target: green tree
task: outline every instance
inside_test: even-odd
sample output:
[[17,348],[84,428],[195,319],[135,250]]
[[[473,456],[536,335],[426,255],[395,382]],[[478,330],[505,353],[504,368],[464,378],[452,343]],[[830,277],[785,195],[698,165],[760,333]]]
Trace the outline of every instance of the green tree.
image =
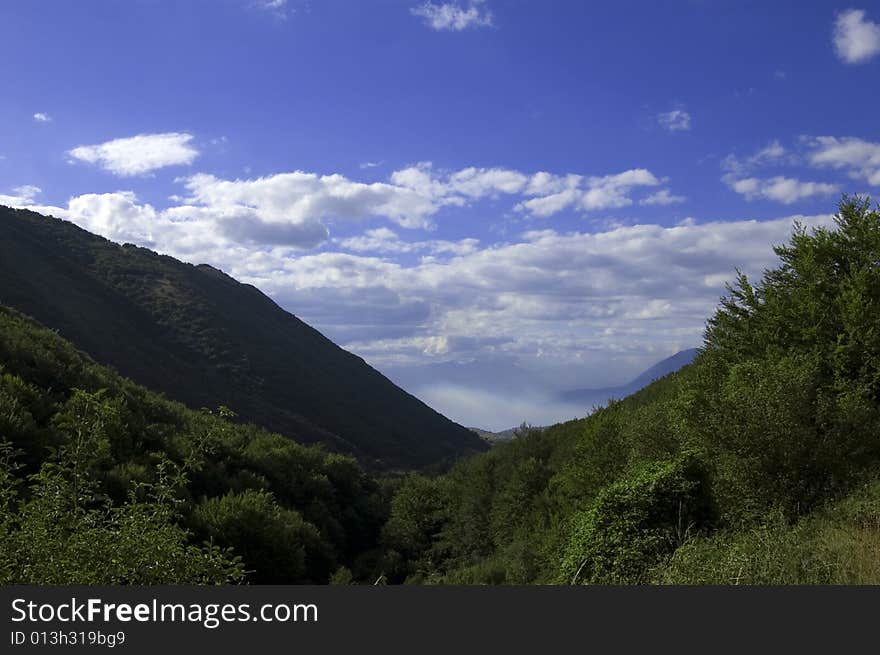
[[[78,447],[63,449],[55,462],[48,462],[30,479],[25,495],[21,493],[21,485],[13,476],[16,467],[11,446],[5,442],[0,448],[0,584],[217,584],[240,581],[243,574],[241,562],[228,551],[211,545],[201,547],[189,544],[189,535],[178,523],[176,492],[185,477],[181,471],[166,461],[159,464],[157,482],[132,491],[129,501],[117,507],[101,499],[88,465],[86,450]],[[81,432],[81,438],[88,443],[88,435]]]
[[249,579],[257,583],[293,584],[310,583],[326,583],[332,570],[333,563],[317,529],[302,518],[298,512],[278,506],[270,492],[249,490],[240,494],[230,493],[218,498],[206,498],[195,508],[194,519],[200,533],[221,545],[232,548],[239,553],[248,569]]

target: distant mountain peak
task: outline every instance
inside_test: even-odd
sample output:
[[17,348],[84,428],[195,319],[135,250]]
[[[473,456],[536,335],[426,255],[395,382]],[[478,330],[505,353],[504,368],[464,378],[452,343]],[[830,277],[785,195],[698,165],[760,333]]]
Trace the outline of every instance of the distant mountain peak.
[[690,348],[678,352],[651,366],[627,384],[614,387],[596,388],[584,388],[565,391],[558,394],[558,400],[565,402],[581,402],[587,404],[600,405],[612,398],[619,399],[629,395],[643,388],[655,380],[677,371],[690,363],[695,359],[699,352],[699,348]]

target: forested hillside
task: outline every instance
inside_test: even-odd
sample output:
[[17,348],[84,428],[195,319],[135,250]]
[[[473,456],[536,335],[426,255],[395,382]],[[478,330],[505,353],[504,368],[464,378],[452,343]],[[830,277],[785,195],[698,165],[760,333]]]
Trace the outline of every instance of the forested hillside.
[[254,426],[230,423],[233,413],[224,407],[198,412],[169,401],[97,365],[57,335],[11,309],[0,307],[0,583],[179,583],[245,581],[260,583],[326,583],[336,570],[351,570],[368,579],[378,565],[378,541],[387,506],[381,487],[350,458],[303,446]]
[[209,265],[193,266],[130,244],[120,245],[86,232],[68,222],[27,211],[0,207],[0,302],[21,311],[53,329],[97,360],[142,384],[193,407],[233,406],[243,420],[252,421],[304,443],[324,443],[334,450],[356,455],[361,461],[380,468],[416,468],[442,465],[460,456],[486,449],[484,442],[463,427],[453,423],[389,381],[360,358],[343,350],[251,286],[242,284]]
[[397,579],[454,583],[880,583],[880,215],[859,199],[842,202],[835,230],[795,231],[789,244],[776,249],[782,264],[754,284],[741,275],[708,323],[703,350],[693,364],[586,418],[539,431],[462,462],[443,478],[411,477],[394,498],[385,538],[403,556]]
[[0,309],[0,582],[286,582],[500,584],[710,583],[715,584],[880,583],[880,213],[857,198],[842,201],[835,229],[796,230],[789,244],[776,248],[781,264],[754,283],[741,274],[707,324],[704,346],[694,363],[585,418],[533,432],[457,463],[446,475],[372,479],[351,459],[300,445],[256,427],[231,423],[231,409],[196,412],[164,399],[95,364],[54,333],[12,310]]

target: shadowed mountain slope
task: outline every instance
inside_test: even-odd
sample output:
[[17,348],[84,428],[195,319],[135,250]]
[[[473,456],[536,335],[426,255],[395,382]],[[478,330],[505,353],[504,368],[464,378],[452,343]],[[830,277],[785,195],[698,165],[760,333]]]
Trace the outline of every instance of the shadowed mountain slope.
[[323,442],[333,449],[351,453],[370,464],[387,468],[413,468],[440,465],[465,454],[485,449],[485,443],[467,429],[452,422],[395,385],[360,358],[340,348],[257,290],[207,265],[194,266],[131,244],[120,245],[85,231],[68,222],[27,211],[0,207],[0,303],[14,307],[53,329],[101,362],[142,384],[196,408],[227,405],[244,420],[254,422],[305,443]]

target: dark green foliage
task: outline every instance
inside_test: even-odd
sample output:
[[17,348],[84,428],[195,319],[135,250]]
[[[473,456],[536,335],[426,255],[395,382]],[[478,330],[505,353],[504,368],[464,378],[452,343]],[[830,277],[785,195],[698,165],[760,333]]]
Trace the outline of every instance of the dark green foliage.
[[641,582],[649,568],[673,552],[689,538],[706,530],[714,519],[713,505],[709,495],[709,485],[701,462],[693,455],[687,454],[669,462],[653,463],[603,489],[596,498],[590,510],[575,517],[571,539],[566,550],[560,570],[560,577],[562,582],[608,584]]
[[754,286],[742,275],[709,324],[706,335],[706,354],[694,392],[690,421],[696,439],[715,452],[728,493],[747,498],[740,509],[748,515],[777,504],[790,516],[804,512],[831,495],[839,494],[867,473],[874,471],[880,458],[880,394],[880,303],[880,213],[870,210],[868,200],[844,199],[835,220],[837,229],[796,230],[789,245],[776,248],[782,266],[766,273],[760,284]]
[[442,482],[418,475],[410,475],[403,481],[392,500],[389,518],[383,530],[383,541],[387,548],[386,559],[388,569],[385,575],[390,575],[392,582],[402,581],[407,578],[422,580],[436,569],[438,563],[434,544],[445,521],[446,497]]
[[[863,467],[875,461],[876,452],[863,458],[854,452],[859,446],[870,447],[870,440],[857,437],[859,430],[839,431],[835,424],[859,407],[846,408],[847,397],[829,391],[817,356],[793,354],[773,358],[747,360],[725,367],[723,378],[710,374],[693,385],[700,409],[690,421],[694,428],[691,437],[710,453],[716,473],[716,491],[730,521],[749,520],[773,507],[781,507],[790,517],[806,511],[822,500],[846,487]],[[701,389],[701,384],[712,385]]]
[[331,551],[322,541],[319,532],[312,524],[305,522],[297,511],[280,507],[269,492],[248,490],[240,494],[231,493],[218,498],[205,499],[195,508],[194,520],[201,533],[217,543],[231,548],[256,567],[249,578],[256,583],[289,584],[326,582],[330,576]]
[[[185,476],[169,462],[163,460],[157,468],[157,482],[134,486],[127,502],[115,506],[101,496],[93,475],[95,466],[106,446],[101,433],[82,430],[25,483],[13,476],[16,469],[14,453],[9,442],[0,443],[0,584],[219,584],[239,581],[244,577],[240,559],[213,545],[196,546],[189,543],[189,535],[177,522],[179,504],[175,497],[176,488],[185,481]],[[96,416],[112,409],[101,406],[101,399],[79,392],[78,400],[89,405]]]
[[[0,207],[0,303],[17,309],[56,330],[101,363],[192,408],[231,406],[243,421],[252,421],[304,443],[323,443],[337,451],[352,454],[372,466],[414,468],[440,466],[464,454],[485,450],[486,444],[468,430],[452,422],[397,387],[355,355],[346,352],[249,285],[241,284],[211,266],[193,266],[130,244],[121,246],[83,231],[72,224],[27,211]],[[88,386],[65,378],[58,380],[33,380],[40,388]]]
[[0,582],[110,584],[120,583],[325,582],[343,565],[359,580],[372,579],[379,561],[379,534],[387,515],[387,495],[352,459],[305,446],[253,426],[230,423],[230,410],[195,412],[168,401],[95,364],[59,336],[14,311],[0,306],[0,463]]

